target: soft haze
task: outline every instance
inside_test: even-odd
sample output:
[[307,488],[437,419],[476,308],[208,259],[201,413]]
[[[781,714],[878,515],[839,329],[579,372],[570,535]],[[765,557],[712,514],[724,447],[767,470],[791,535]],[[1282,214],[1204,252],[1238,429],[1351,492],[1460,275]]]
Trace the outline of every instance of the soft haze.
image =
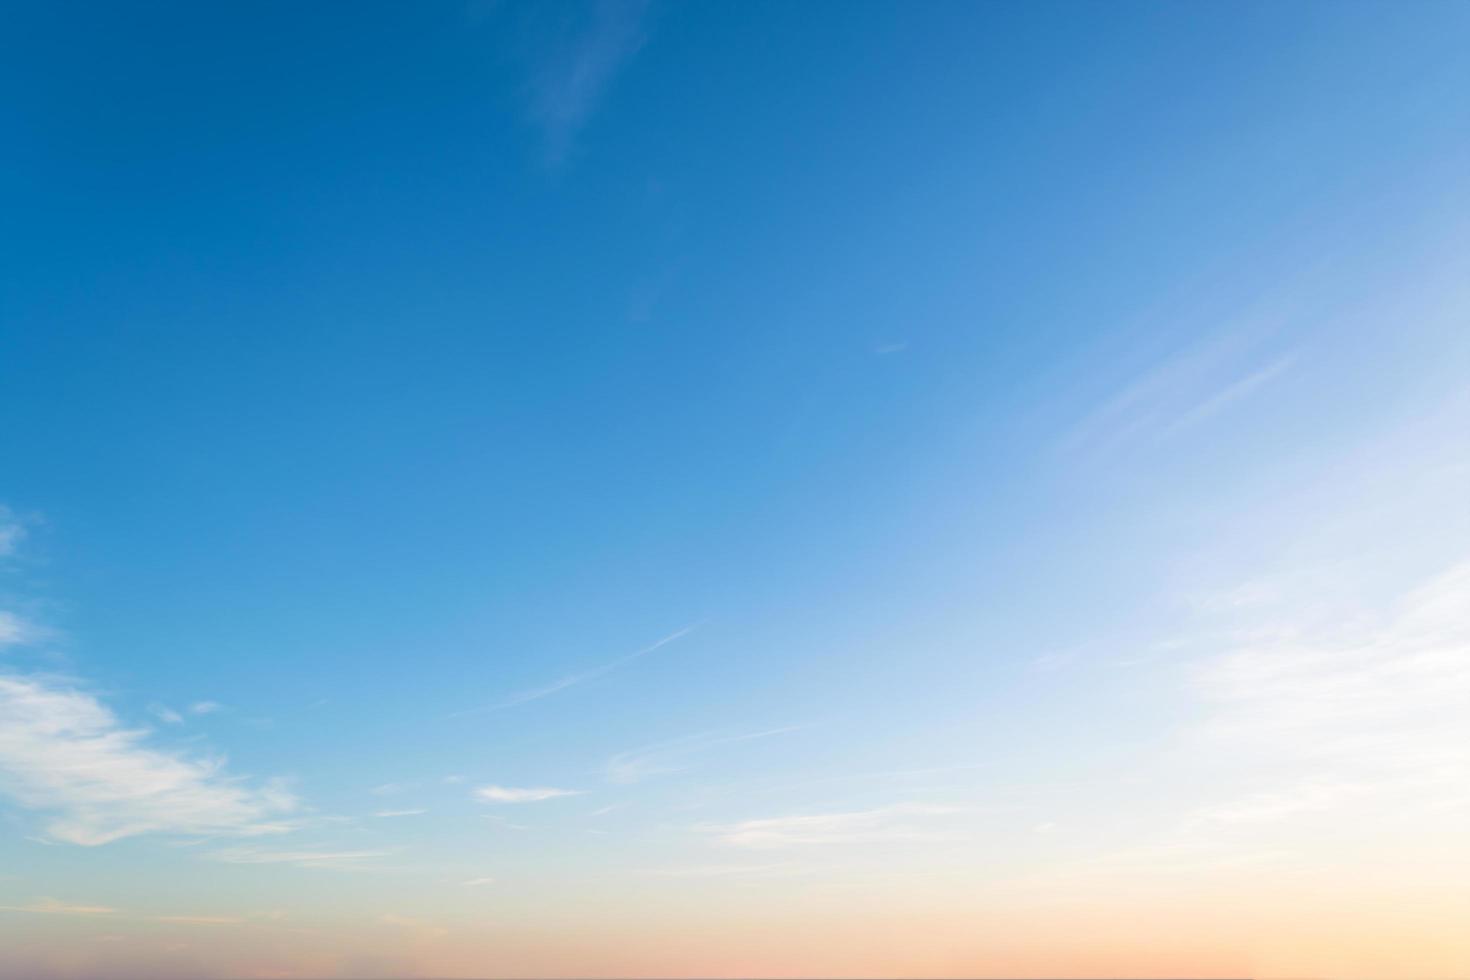
[[1445,3],[1083,4],[609,3],[11,4],[4,17],[0,341],[0,977],[1470,976],[1470,134],[1470,5]]

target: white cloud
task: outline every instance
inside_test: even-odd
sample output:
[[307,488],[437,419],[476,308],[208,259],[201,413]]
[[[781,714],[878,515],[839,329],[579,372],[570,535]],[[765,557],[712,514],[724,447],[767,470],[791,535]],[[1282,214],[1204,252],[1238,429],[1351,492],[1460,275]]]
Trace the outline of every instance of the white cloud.
[[427,809],[417,808],[417,809],[379,810],[372,815],[378,818],[393,818],[419,815],[427,813]]
[[202,700],[191,704],[188,709],[189,713],[195,715],[203,715],[212,714],[222,710],[223,706],[217,702],[210,700]]
[[466,880],[460,883],[466,887],[479,887],[492,884],[497,880],[493,877],[485,876]]
[[1470,561],[1449,568],[1401,596],[1375,615],[1356,604],[1331,617],[1316,609],[1305,619],[1257,623],[1227,652],[1206,658],[1193,674],[1195,689],[1212,705],[1211,715],[1194,733],[1197,751],[1224,750],[1229,758],[1256,762],[1267,774],[1240,788],[1234,797],[1200,807],[1191,820],[1195,829],[1247,828],[1308,819],[1329,819],[1342,829],[1359,822],[1341,820],[1344,815],[1391,811],[1399,816],[1470,810]]
[[473,792],[476,797],[486,802],[515,804],[537,802],[555,798],[577,795],[581,795],[582,791],[547,787],[534,787],[520,788],[506,787],[493,784],[478,788]]
[[50,839],[84,845],[97,845],[135,835],[153,833],[176,834],[254,835],[284,829],[267,818],[295,807],[295,800],[277,785],[255,788],[225,774],[221,761],[189,758],[145,744],[146,732],[124,728],[112,712],[91,695],[53,679],[0,675],[0,790],[24,807],[52,814],[45,828]]
[[808,814],[749,820],[733,824],[702,828],[712,833],[722,842],[734,846],[761,849],[794,846],[946,840],[946,835],[935,831],[927,819],[961,812],[957,807],[920,804],[896,804],[867,810],[817,814]]
[[1460,759],[1469,749],[1449,736],[1470,732],[1470,578],[1470,561],[1442,573],[1402,598],[1386,616],[1373,621],[1347,616],[1326,624],[1282,624],[1254,631],[1256,637],[1205,664],[1196,675],[1197,688],[1220,708],[1210,727],[1217,735],[1264,740],[1295,753],[1316,757],[1352,758],[1361,764],[1386,752],[1403,761],[1399,752],[1408,738],[1414,739],[1414,758],[1424,761],[1423,749],[1438,758],[1448,748]]

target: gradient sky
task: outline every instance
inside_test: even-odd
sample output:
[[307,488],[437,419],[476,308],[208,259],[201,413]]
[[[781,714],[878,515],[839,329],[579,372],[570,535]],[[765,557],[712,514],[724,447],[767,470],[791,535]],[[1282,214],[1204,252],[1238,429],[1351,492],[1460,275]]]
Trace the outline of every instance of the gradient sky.
[[0,43],[0,250],[0,977],[781,976],[1470,976],[1470,164],[1470,4],[451,3],[11,3]]

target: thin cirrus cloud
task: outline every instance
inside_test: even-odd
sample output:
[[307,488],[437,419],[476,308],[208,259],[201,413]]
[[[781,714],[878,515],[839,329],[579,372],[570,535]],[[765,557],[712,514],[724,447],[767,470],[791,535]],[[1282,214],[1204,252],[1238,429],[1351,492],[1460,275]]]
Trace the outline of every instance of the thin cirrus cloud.
[[169,725],[178,725],[183,724],[184,719],[181,714],[165,705],[161,704],[154,704],[149,706],[149,712],[162,722]]
[[946,840],[950,836],[934,828],[935,818],[962,812],[960,807],[933,804],[901,803],[867,810],[794,815],[748,820],[732,824],[701,827],[723,844],[752,849],[771,849],[797,846],[889,843]]
[[762,877],[798,873],[798,869],[788,864],[736,865],[728,864],[707,864],[649,869],[645,873],[650,876],[664,878],[717,878]]
[[484,802],[503,804],[519,804],[537,802],[569,796],[581,795],[584,791],[549,787],[531,787],[517,788],[491,784],[475,789],[474,796]]
[[1087,416],[1062,442],[1067,452],[1090,452],[1101,457],[1136,445],[1157,444],[1218,415],[1260,391],[1295,365],[1297,355],[1291,351],[1264,359],[1252,350],[1260,343],[1259,331],[1243,331],[1212,338],[1162,361]]
[[1207,617],[1229,616],[1235,624],[1220,649],[1204,653],[1191,668],[1189,692],[1203,701],[1204,718],[1186,728],[1183,743],[1192,767],[1243,773],[1153,832],[1156,836],[1092,860],[1089,873],[1102,879],[1121,873],[1190,875],[1250,872],[1260,868],[1322,867],[1318,841],[1349,842],[1362,854],[1394,843],[1396,829],[1411,827],[1417,847],[1444,847],[1462,838],[1464,817],[1470,810],[1470,608],[1470,561],[1463,560],[1372,600],[1357,596],[1331,602],[1333,580],[1321,569],[1282,575],[1227,590],[1223,601],[1196,604]]
[[438,938],[448,934],[448,929],[427,920],[390,912],[381,914],[377,921],[383,925],[405,930],[415,934],[424,939]]
[[678,772],[690,768],[696,755],[722,746],[761,739],[800,730],[806,726],[796,725],[733,735],[723,735],[703,733],[671,740],[616,754],[609,758],[603,768],[604,778],[611,783],[630,784],[650,777]]
[[29,642],[36,637],[37,631],[30,623],[18,615],[12,612],[0,610],[0,648],[19,645]]
[[296,799],[276,784],[255,787],[225,774],[221,761],[191,758],[146,744],[147,732],[124,727],[113,713],[95,697],[67,683],[50,678],[0,675],[0,790],[23,807],[49,814],[44,832],[54,841],[91,846],[143,834],[252,836],[286,829],[272,817],[296,809]]
[[391,852],[380,850],[275,849],[255,847],[238,846],[214,851],[206,855],[209,859],[225,863],[251,865],[276,864],[288,864],[308,868],[335,870],[366,870],[370,867],[363,862],[388,856]]
[[0,558],[8,557],[14,554],[21,540],[25,534],[25,527],[10,508],[0,503]]
[[94,916],[114,914],[117,910],[106,906],[66,903],[53,898],[42,898],[30,904],[17,906],[13,905],[0,906],[0,911],[53,915],[67,915]]
[[1230,381],[1185,411],[1161,429],[1160,435],[1164,437],[1171,436],[1215,416],[1231,405],[1244,399],[1292,367],[1294,360],[1292,355],[1283,356]]
[[[153,703],[147,710],[162,722],[169,725],[179,725],[184,724],[186,719],[184,714],[162,703]],[[191,704],[185,709],[188,715],[195,716],[202,716],[212,714],[222,710],[222,705],[213,701],[199,701]]]
[[479,708],[454,713],[453,717],[508,708],[547,697],[582,683],[605,675],[629,663],[645,656],[687,635],[697,628],[697,624],[682,628],[645,647],[590,669],[566,676],[548,684],[516,693],[496,703]]
[[130,914],[109,906],[70,903],[47,897],[39,899],[27,905],[10,905],[0,906],[0,911],[44,915],[119,918],[175,925],[214,925],[237,924],[247,920],[237,916],[195,915],[179,914],[149,915]]
[[646,42],[648,0],[599,0],[583,8],[587,19],[562,37],[534,70],[528,89],[527,112],[544,135],[548,160],[553,164],[561,164],[572,149],[577,136],[598,108],[615,78]]

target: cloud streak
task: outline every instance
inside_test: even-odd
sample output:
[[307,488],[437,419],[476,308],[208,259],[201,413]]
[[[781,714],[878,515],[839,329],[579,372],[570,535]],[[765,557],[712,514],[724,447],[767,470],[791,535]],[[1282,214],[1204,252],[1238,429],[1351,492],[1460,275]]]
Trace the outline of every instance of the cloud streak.
[[0,911],[37,914],[90,916],[109,915],[113,914],[118,910],[104,906],[71,904],[59,901],[53,898],[42,898],[28,905],[18,906],[0,906]]
[[484,707],[455,713],[452,717],[488,711],[500,710],[548,697],[579,684],[601,677],[651,653],[691,633],[697,628],[697,624],[680,629],[648,646],[590,669],[569,675],[543,686],[516,693],[501,701]]
[[506,787],[492,784],[477,789],[473,792],[477,799],[485,802],[501,804],[519,804],[537,802],[568,796],[581,795],[582,791],[549,787],[530,787],[522,788]]
[[1245,349],[1252,342],[1245,335],[1226,335],[1188,350],[1161,363],[1088,415],[1062,444],[1069,453],[1088,450],[1102,455],[1141,444],[1158,444],[1216,416],[1260,391],[1295,365],[1296,355],[1290,351],[1266,361],[1248,357]]
[[10,557],[15,553],[25,533],[25,527],[10,508],[0,503],[0,558]]
[[948,836],[933,829],[932,819],[961,812],[957,807],[925,804],[905,803],[865,810],[815,814],[804,814],[751,820],[703,828],[723,844],[750,849],[770,849],[815,845],[884,844],[906,842],[943,840]]
[[528,91],[527,112],[545,136],[547,155],[553,164],[560,164],[572,149],[577,136],[603,100],[613,81],[646,41],[647,0],[598,0],[587,7],[587,21],[559,42],[534,73]]
[[606,781],[622,784],[634,783],[653,776],[674,773],[689,768],[691,756],[720,746],[756,740],[799,730],[806,726],[788,726],[779,728],[726,736],[707,734],[692,735],[616,754],[607,760],[603,770]]
[[289,864],[307,868],[335,870],[366,870],[363,862],[387,856],[390,852],[379,850],[360,850],[352,851],[317,849],[270,849],[242,846],[217,850],[206,855],[209,859],[225,863],[249,865],[278,864]]

